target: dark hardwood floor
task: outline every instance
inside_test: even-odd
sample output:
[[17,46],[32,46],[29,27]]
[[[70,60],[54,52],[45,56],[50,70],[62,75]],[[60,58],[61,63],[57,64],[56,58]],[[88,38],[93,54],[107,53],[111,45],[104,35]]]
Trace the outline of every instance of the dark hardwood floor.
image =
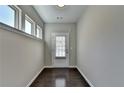
[[88,84],[78,71],[76,68],[45,68],[42,72],[36,79],[32,84],[30,87],[89,87],[89,86]]

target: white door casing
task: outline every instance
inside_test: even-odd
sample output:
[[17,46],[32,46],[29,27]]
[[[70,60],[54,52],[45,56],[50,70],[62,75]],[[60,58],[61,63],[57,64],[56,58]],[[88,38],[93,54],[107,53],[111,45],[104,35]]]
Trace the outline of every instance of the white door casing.
[[[69,32],[55,32],[51,34],[51,43],[52,51],[51,49],[52,53],[52,66],[57,67],[68,67],[69,65]],[[65,41],[65,45],[64,43]]]

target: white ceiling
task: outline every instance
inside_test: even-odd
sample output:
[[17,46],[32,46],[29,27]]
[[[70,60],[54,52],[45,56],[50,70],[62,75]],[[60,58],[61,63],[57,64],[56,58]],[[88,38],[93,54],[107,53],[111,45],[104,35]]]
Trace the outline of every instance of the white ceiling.
[[[87,6],[81,5],[66,5],[62,8],[61,8],[56,5],[36,5],[32,6],[34,7],[41,17],[45,23],[73,23],[77,22],[82,13],[84,12]],[[56,18],[59,17],[59,19]]]

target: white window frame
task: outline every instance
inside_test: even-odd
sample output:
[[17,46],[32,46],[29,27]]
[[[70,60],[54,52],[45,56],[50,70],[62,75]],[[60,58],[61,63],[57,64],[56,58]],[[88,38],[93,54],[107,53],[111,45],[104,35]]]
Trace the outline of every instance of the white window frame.
[[20,8],[18,6],[14,5],[8,5],[9,7],[15,11],[15,17],[14,21],[15,19],[14,26],[14,27],[20,30],[21,30],[21,12],[22,12]]
[[26,13],[25,15],[25,20],[26,20],[31,23],[31,35],[35,35],[35,23]]
[[[36,37],[41,39],[43,39],[43,32],[42,28],[38,25],[37,24],[36,33]],[[39,37],[37,35],[37,30],[38,28],[40,32],[39,33]]]
[[[14,5],[6,5],[14,11],[14,28],[22,30],[21,29],[21,10],[18,6]],[[4,24],[6,24],[5,22]],[[9,24],[8,26],[10,26]]]

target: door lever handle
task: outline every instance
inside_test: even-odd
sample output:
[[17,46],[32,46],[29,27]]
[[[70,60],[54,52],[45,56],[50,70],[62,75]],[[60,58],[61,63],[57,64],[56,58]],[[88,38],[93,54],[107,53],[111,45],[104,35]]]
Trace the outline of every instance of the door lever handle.
[[66,54],[68,54],[68,49],[66,49]]

